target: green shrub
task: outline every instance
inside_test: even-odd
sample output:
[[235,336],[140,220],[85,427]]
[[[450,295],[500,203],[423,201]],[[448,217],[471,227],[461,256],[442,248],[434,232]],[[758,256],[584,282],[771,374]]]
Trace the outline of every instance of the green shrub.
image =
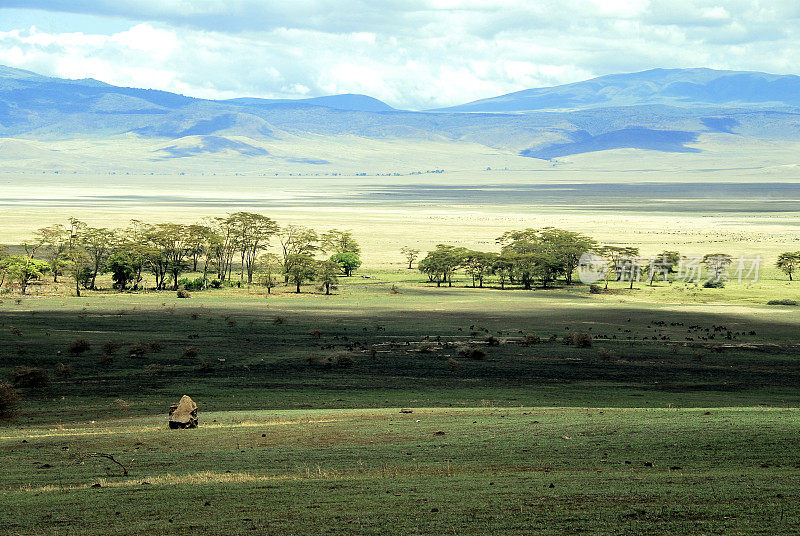
[[767,302],[767,305],[778,305],[793,306],[797,306],[798,302],[794,300],[790,299],[779,299],[775,300],[771,300]]
[[191,295],[187,290],[183,289],[179,289],[177,292],[177,297],[180,298],[189,298],[192,296]]
[[725,282],[721,279],[710,279],[706,281],[705,281],[703,285],[704,288],[724,288],[725,284]]
[[205,289],[205,280],[201,277],[191,280],[187,278],[183,278],[178,281],[179,287],[189,291],[199,291]]
[[602,293],[603,288],[599,285],[595,284],[590,284],[589,287],[589,292],[592,294],[598,294]]

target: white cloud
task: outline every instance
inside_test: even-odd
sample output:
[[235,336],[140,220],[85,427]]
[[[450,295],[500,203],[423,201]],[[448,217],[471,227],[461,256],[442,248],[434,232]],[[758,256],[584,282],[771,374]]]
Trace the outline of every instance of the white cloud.
[[125,31],[46,31],[33,27],[0,32],[0,63],[57,76],[78,78],[93,77],[114,84],[156,88],[210,98],[245,96],[294,98],[344,92],[367,93],[396,107],[423,108],[445,106],[537,86],[567,83],[598,75],[660,67],[703,66],[783,72],[800,72],[800,10],[794,1],[776,1],[766,4],[753,0],[672,0],[668,3],[652,0],[427,0],[296,0],[292,2],[264,2],[260,0],[5,0],[4,5],[131,20]]

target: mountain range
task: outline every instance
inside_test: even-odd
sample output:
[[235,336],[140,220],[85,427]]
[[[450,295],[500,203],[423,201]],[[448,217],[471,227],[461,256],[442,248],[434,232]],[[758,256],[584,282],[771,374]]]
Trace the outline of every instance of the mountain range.
[[[0,143],[0,156],[6,164],[36,161],[28,166],[79,165],[81,149],[68,149],[69,144],[128,147],[137,162],[158,164],[175,160],[184,162],[203,158],[249,160],[266,166],[355,167],[369,165],[368,155],[387,150],[396,142],[411,143],[418,151],[433,146],[445,161],[447,152],[502,155],[510,159],[556,161],[582,154],[631,149],[669,153],[707,153],[720,144],[763,143],[793,144],[800,140],[800,76],[702,69],[657,69],[636,73],[611,75],[554,87],[530,89],[442,109],[423,111],[398,110],[370,96],[349,94],[295,100],[248,98],[213,100],[194,98],[163,91],[114,86],[93,79],[71,80],[43,76],[29,71],[0,66]],[[343,155],[330,144],[346,143],[355,148],[359,139],[372,149]],[[84,162],[98,165],[88,151]]]

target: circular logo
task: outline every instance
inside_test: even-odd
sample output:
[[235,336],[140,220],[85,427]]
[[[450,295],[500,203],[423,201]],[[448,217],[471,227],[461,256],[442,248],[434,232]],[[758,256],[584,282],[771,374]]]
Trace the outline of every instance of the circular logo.
[[578,264],[578,274],[581,282],[585,284],[592,284],[604,279],[606,273],[608,269],[607,262],[604,258],[594,253],[586,252],[581,255]]

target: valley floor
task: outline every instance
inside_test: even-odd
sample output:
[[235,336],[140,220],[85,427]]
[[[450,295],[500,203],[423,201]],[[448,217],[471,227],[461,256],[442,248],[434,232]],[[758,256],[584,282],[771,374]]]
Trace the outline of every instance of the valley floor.
[[[764,305],[767,299],[796,292],[783,280],[768,278],[755,287],[731,282],[725,289],[683,289],[668,285],[590,294],[585,286],[533,291],[435,287],[403,269],[344,279],[335,295],[325,296],[308,287],[299,296],[282,287],[268,297],[260,286],[195,292],[186,300],[171,292],[147,293],[88,292],[83,299],[71,297],[66,286],[35,288],[33,296],[0,296],[0,374],[6,376],[19,366],[40,366],[51,379],[47,385],[25,388],[17,419],[0,425],[0,524],[7,534],[395,534],[790,534],[799,523],[800,474],[793,446],[800,428],[800,363],[797,359],[798,308]],[[167,430],[167,408],[187,393],[200,405],[200,428],[193,430]],[[591,347],[577,347],[564,337],[576,331],[592,334]],[[86,457],[93,452],[111,453],[130,473],[105,458]]]

